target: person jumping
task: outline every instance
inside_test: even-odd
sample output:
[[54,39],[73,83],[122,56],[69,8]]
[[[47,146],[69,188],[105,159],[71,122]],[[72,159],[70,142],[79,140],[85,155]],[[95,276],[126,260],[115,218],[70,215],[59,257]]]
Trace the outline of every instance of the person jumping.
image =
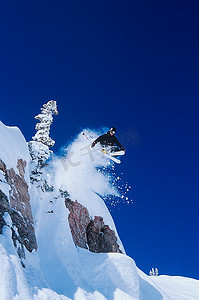
[[103,146],[102,147],[108,148],[106,147],[110,147],[111,151],[110,149],[111,152],[115,152],[119,150],[125,151],[125,149],[120,143],[116,137],[115,135],[116,133],[116,128],[112,127],[111,127],[109,131],[107,133],[100,136],[94,141],[93,141],[91,145],[92,149],[97,143],[99,143]]

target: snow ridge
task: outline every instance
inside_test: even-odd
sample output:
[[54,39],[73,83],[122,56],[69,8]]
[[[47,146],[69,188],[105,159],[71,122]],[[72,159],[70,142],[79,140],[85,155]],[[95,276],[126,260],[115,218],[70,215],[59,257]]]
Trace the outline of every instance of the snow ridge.
[[[81,133],[65,150],[64,156],[60,157],[54,155],[50,161],[47,167],[43,168],[42,178],[46,183],[46,188],[42,189],[38,186],[30,183],[28,178],[29,191],[37,241],[38,249],[31,252],[25,250],[24,268],[22,266],[13,243],[11,230],[12,222],[8,214],[4,214],[5,225],[0,236],[0,264],[1,268],[0,277],[0,299],[5,300],[9,299],[22,300],[32,299],[37,300],[50,299],[103,300],[196,300],[199,293],[199,281],[185,278],[174,278],[166,276],[149,277],[138,269],[133,259],[125,255],[125,250],[119,237],[113,220],[102,198],[108,195],[120,195],[116,186],[112,186],[112,179],[100,170],[114,167],[107,159],[97,151],[91,150],[88,142]],[[87,250],[75,246],[68,221],[69,212],[65,205],[65,198],[66,192],[72,201],[77,201],[86,207],[91,217],[99,216],[103,217],[104,221],[111,229],[115,231],[120,248],[124,254],[118,253],[92,253]],[[18,173],[17,160],[22,157],[28,163],[30,158],[26,141],[18,128],[11,128],[4,125],[0,121],[0,159],[6,164],[7,168],[14,168]],[[87,129],[83,130],[91,140],[96,138],[97,133]],[[0,173],[0,181],[3,187],[3,175]],[[7,196],[10,191],[5,189]],[[29,170],[27,165],[26,174]]]

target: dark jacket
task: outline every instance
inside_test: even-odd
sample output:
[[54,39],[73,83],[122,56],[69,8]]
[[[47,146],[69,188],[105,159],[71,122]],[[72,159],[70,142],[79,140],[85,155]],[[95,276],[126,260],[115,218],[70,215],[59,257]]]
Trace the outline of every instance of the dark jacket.
[[111,132],[109,132],[105,134],[100,136],[92,143],[92,147],[99,142],[100,142],[101,145],[108,146],[108,145],[111,146],[118,146],[119,148],[123,148],[123,147],[119,142],[117,138],[116,139],[115,135],[111,136],[110,133]]

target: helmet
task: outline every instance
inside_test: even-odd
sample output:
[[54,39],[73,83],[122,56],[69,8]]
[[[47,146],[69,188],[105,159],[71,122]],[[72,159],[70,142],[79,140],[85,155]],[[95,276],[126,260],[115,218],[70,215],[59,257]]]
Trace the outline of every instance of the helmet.
[[109,131],[110,132],[111,132],[115,134],[116,132],[116,128],[115,127],[111,127]]

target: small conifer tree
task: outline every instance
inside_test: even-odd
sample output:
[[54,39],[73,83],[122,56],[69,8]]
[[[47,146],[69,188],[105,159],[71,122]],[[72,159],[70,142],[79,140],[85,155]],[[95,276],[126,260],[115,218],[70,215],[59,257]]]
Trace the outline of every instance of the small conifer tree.
[[149,273],[151,277],[152,276],[158,276],[159,274],[159,272],[157,268],[153,269],[155,268],[152,268]]
[[43,105],[43,108],[41,108],[41,113],[35,116],[35,119],[40,120],[40,123],[37,123],[35,128],[37,131],[35,135],[34,137],[33,135],[33,140],[36,141],[40,142],[45,145],[49,147],[52,147],[55,143],[56,142],[49,137],[50,131],[50,127],[53,121],[53,115],[57,115],[58,114],[56,101],[52,100],[51,100],[47,102],[49,103]]
[[58,115],[57,105],[56,101],[50,99],[41,109],[41,113],[34,117],[41,122],[37,123],[35,128],[37,131],[35,135],[33,136],[33,140],[28,143],[30,154],[32,159],[30,168],[31,172],[30,177],[31,183],[37,182],[37,185],[41,187],[41,188],[46,186],[46,181],[41,182],[42,174],[42,168],[46,165],[46,161],[50,156],[52,152],[49,148],[55,144],[55,141],[49,137],[50,131],[50,127],[53,121],[53,115]]

